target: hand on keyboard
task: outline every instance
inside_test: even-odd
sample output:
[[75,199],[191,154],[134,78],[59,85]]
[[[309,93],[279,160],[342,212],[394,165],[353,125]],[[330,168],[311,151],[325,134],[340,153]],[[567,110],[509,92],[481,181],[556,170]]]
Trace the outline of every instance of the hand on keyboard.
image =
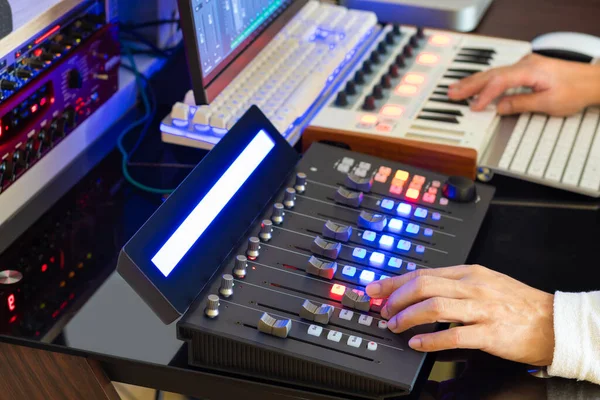
[[[476,96],[476,100],[472,105],[473,111],[482,111],[497,98],[503,96],[499,101],[497,107],[498,113],[502,115],[517,114],[527,112],[538,112],[558,116],[566,116],[574,114],[582,110],[586,107],[600,102],[600,66],[558,60],[531,54],[512,66],[503,67],[476,74],[450,86],[448,94],[451,99],[458,100]],[[532,93],[510,94],[505,92],[523,87],[532,89]]]
[[382,317],[389,318],[388,328],[395,333],[404,332],[416,326],[437,322],[458,322],[465,325],[434,333],[414,336],[408,344],[414,349],[426,352],[455,349],[480,349],[493,355],[514,361],[546,367],[552,363],[555,342],[554,337],[553,312],[554,296],[530,287],[507,276],[480,266],[459,266],[447,268],[423,269],[399,276],[371,283],[366,289],[368,295],[374,298],[389,298],[381,313]]

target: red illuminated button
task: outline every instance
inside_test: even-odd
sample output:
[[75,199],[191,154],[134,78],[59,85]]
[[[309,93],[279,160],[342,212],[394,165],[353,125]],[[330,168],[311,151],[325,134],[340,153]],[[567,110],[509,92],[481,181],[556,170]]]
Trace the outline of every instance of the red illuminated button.
[[393,185],[390,188],[390,193],[397,195],[399,195],[401,194],[403,190],[403,186],[399,186]]
[[420,85],[424,83],[425,82],[425,78],[423,75],[414,73],[409,73],[404,77],[403,82],[404,83],[414,85]]
[[382,183],[386,183],[388,176],[382,175],[381,173],[377,173],[375,177],[375,181]]
[[425,183],[426,179],[425,177],[419,175],[415,175],[413,178],[413,182],[416,183],[421,184],[421,185]]
[[395,90],[396,94],[404,96],[410,96],[414,95],[418,92],[418,88],[416,86],[408,84],[401,84]]
[[379,174],[386,176],[386,177],[391,175],[392,169],[388,167],[381,166],[379,169]]
[[392,126],[388,124],[378,124],[376,128],[377,131],[387,133],[392,131]]
[[418,190],[419,192],[422,188],[422,184],[418,183],[413,181],[413,182],[410,183],[409,188]]
[[448,45],[451,41],[451,37],[447,35],[439,34],[435,34],[437,35],[434,35],[430,38],[429,43],[436,46],[444,46]]
[[331,294],[337,296],[343,296],[346,290],[346,287],[342,285],[336,284],[332,286],[331,293]]
[[374,306],[378,307],[382,305],[383,301],[383,299],[372,299],[372,306]]
[[421,64],[422,65],[432,65],[436,64],[440,61],[440,57],[438,55],[430,53],[421,53],[417,58],[417,63]]
[[404,112],[404,108],[400,106],[388,104],[383,107],[381,111],[381,114],[387,117],[389,117],[398,118],[402,116]]
[[438,188],[434,187],[430,187],[428,191],[430,194],[437,195],[438,191]]
[[433,204],[435,202],[436,196],[433,194],[429,193],[425,193],[423,197],[423,201],[427,203]]
[[41,51],[43,50],[39,48],[35,50],[34,50],[33,54],[35,55],[33,56],[39,57],[41,56],[43,51]]
[[406,193],[406,197],[410,199],[415,200],[419,198],[420,194],[419,190],[418,190],[414,188],[409,188]]

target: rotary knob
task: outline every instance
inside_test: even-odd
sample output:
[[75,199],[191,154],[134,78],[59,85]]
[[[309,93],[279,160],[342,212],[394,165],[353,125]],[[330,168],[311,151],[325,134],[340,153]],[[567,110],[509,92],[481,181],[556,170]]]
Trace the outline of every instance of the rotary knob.
[[344,91],[340,91],[337,96],[335,102],[336,105],[342,107],[344,107],[348,105],[348,102],[347,95]]
[[233,294],[234,279],[232,275],[228,274],[224,274],[222,277],[221,284],[219,291],[220,294],[226,298],[232,296]]
[[372,111],[376,109],[375,97],[371,95],[370,95],[366,97],[362,107],[364,111]]
[[218,316],[219,314],[219,298],[217,295],[211,294],[213,295],[209,295],[207,300],[207,305],[205,309],[205,315],[210,318],[214,318]]
[[383,94],[383,88],[382,86],[378,84],[379,85],[375,85],[373,89],[372,96],[376,99],[383,99],[384,95]]
[[410,39],[410,43],[412,47],[417,48],[418,48],[420,43],[419,42],[419,38],[415,33]]
[[378,51],[374,50],[373,50],[370,56],[370,60],[373,64],[377,64],[381,61],[380,54]]
[[395,61],[395,65],[400,68],[404,68],[406,65],[405,59],[404,55],[400,54],[396,56]]
[[234,276],[239,279],[244,279],[247,273],[247,257],[243,255],[238,255],[236,258],[233,273]]
[[273,211],[272,214],[271,219],[274,224],[279,225],[283,222],[285,214],[283,204],[279,203],[275,203],[273,207]]
[[453,176],[455,177],[450,177],[444,185],[443,189],[443,193],[445,197],[453,201],[463,203],[471,202],[475,200],[476,196],[476,188],[475,183],[471,180],[467,178],[463,177]]
[[363,62],[362,69],[363,74],[369,74],[373,72],[371,63],[368,59]]
[[389,67],[388,72],[389,76],[390,76],[393,78],[398,78],[400,75],[398,66],[394,64],[391,64]]
[[423,39],[425,38],[425,34],[424,29],[423,27],[419,27],[418,26],[416,35],[419,39]]
[[295,206],[296,196],[296,190],[293,188],[287,188],[284,195],[283,205],[287,208],[290,209],[294,207]]
[[307,175],[302,172],[300,172],[296,174],[296,180],[294,188],[296,192],[301,194],[305,192],[306,188]]
[[403,55],[407,58],[409,58],[413,56],[413,49],[411,45],[409,44],[408,44],[404,47],[403,51]]
[[386,35],[385,40],[388,45],[392,45],[395,44],[395,36],[394,32],[388,32]]
[[264,242],[268,242],[272,237],[273,228],[273,224],[271,220],[263,220],[262,224],[261,225],[261,230],[259,235],[260,239]]
[[388,74],[384,74],[381,78],[381,86],[386,89],[388,89],[392,87],[392,83],[391,76]]
[[364,76],[364,72],[361,70],[357,70],[354,76],[354,82],[357,84],[363,84],[365,83]]
[[259,238],[255,237],[251,237],[248,241],[248,245],[246,254],[247,254],[248,259],[253,260],[254,260],[259,257],[260,251],[260,242]]
[[398,36],[401,35],[401,25],[395,24],[393,27],[393,31],[394,35]]
[[387,49],[386,42],[380,42],[378,45],[377,50],[381,55],[387,54]]
[[[345,90],[348,95],[354,95],[358,92],[356,90],[356,86],[355,82],[351,81],[348,81],[346,85],[346,86]],[[356,71],[359,72],[361,71]]]

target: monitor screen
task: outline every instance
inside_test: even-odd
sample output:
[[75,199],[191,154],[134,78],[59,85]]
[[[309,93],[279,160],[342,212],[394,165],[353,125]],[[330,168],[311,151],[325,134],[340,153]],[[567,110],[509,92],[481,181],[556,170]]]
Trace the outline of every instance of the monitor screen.
[[278,14],[290,4],[289,0],[187,0],[191,1],[196,38],[203,76],[206,79],[228,62],[237,51],[248,45],[250,40],[263,31],[273,19]]

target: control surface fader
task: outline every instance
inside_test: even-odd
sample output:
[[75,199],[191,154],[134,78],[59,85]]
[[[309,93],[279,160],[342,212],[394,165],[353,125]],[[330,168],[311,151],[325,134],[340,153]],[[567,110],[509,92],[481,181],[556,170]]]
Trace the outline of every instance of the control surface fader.
[[[186,312],[178,324],[178,336],[190,344],[190,364],[301,385],[312,389],[367,398],[382,398],[405,394],[412,391],[426,356],[409,348],[407,342],[415,333],[435,330],[435,325],[418,327],[398,336],[390,331],[379,312],[386,301],[371,299],[365,292],[365,285],[375,280],[387,279],[416,270],[464,263],[491,201],[494,190],[462,178],[453,178],[320,144],[314,144],[299,162],[290,147],[254,107],[192,173],[123,250],[119,264],[119,271],[166,323]],[[203,219],[214,213],[212,221],[189,220],[202,210]],[[230,172],[243,165],[240,173],[230,181]],[[228,169],[217,164],[222,160],[231,161]],[[230,192],[220,189],[226,182]]]

